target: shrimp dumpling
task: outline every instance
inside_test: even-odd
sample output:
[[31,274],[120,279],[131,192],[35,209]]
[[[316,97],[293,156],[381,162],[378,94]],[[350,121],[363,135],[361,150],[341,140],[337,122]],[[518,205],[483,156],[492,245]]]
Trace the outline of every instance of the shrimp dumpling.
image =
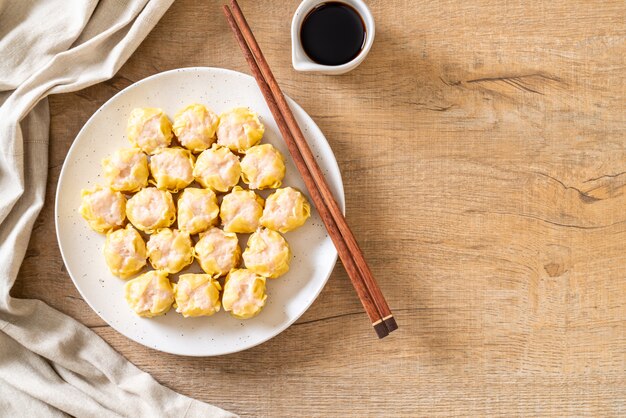
[[239,246],[237,234],[225,232],[219,228],[213,227],[206,232],[200,235],[200,239],[196,244],[194,250],[194,254],[204,272],[214,277],[219,277],[225,275],[232,269],[237,267],[241,258],[241,250]]
[[155,151],[150,160],[150,170],[156,187],[160,189],[175,192],[186,187],[194,180],[193,173],[193,157],[190,151],[182,148],[165,148]]
[[215,141],[215,136],[219,120],[218,116],[212,111],[200,104],[191,104],[178,112],[174,119],[173,130],[179,141],[183,146],[193,152],[200,152],[210,147]]
[[227,192],[239,182],[241,172],[240,159],[227,148],[214,145],[211,148],[204,151],[198,156],[194,169],[193,174],[195,178],[203,187],[222,192]]
[[166,272],[158,270],[153,270],[143,274],[138,277],[127,282],[125,286],[125,298],[130,308],[138,315],[142,317],[152,317],[161,315],[167,312],[171,307],[174,301],[174,295],[171,283]]
[[168,227],[176,220],[176,213],[172,196],[168,191],[164,191],[153,187],[148,187],[140,191],[128,200],[126,207],[126,214],[130,222],[138,229],[147,233],[151,233],[158,229]]
[[220,310],[221,306],[220,299],[220,290],[222,289],[220,283],[208,274],[184,274],[179,276],[178,283],[173,285],[176,311],[180,313],[185,317],[211,316]]
[[104,252],[105,260],[112,274],[124,279],[128,278],[137,273],[146,265],[146,246],[143,239],[137,230],[129,224],[123,229],[119,229],[108,233],[105,241]]
[[259,228],[256,232],[251,235],[248,240],[247,247],[243,254],[243,258],[246,268],[259,275],[270,278],[276,278],[286,273],[289,269],[289,264],[291,256],[290,248],[287,242],[282,235],[275,231],[265,228]]
[[162,270],[170,274],[177,273],[185,267],[189,265],[193,262],[193,245],[189,233],[174,229],[164,228],[151,235],[147,243],[147,254],[151,264],[156,270]]
[[266,291],[266,278],[258,275],[247,269],[235,269],[230,272],[225,280],[224,289],[222,297],[222,303],[224,310],[229,312],[235,317],[241,319],[247,319],[256,316],[261,310],[265,304],[267,298]]
[[272,144],[263,144],[254,146],[247,150],[245,156],[241,159],[242,180],[252,189],[256,189],[277,188],[281,186],[286,170],[283,156]]
[[178,210],[178,226],[180,230],[186,231],[190,234],[197,234],[203,232],[216,223],[219,211],[216,194],[210,189],[186,188],[180,195],[177,202]]
[[173,136],[171,123],[169,119],[161,109],[155,108],[136,108],[132,110],[129,118],[127,128],[127,135],[130,142],[148,154],[154,153],[157,149],[166,148],[171,142]]
[[220,216],[223,226],[225,232],[246,233],[251,233],[255,231],[259,225],[259,220],[263,213],[263,199],[253,191],[249,190],[245,190],[237,185],[231,192],[223,197],[222,203],[220,209]]
[[243,152],[260,142],[264,132],[264,126],[260,121],[257,114],[247,108],[234,108],[220,115],[217,133],[217,144],[227,147],[236,152]]
[[93,230],[99,232],[104,233],[122,226],[126,217],[125,213],[126,205],[126,199],[122,193],[113,190],[107,187],[97,186],[91,189],[83,189],[81,192],[81,204],[79,208],[79,212]]
[[299,191],[290,187],[278,189],[266,199],[265,206],[260,222],[261,225],[278,232],[285,233],[295,229],[303,225],[310,216],[310,206],[303,194]]
[[139,149],[135,148],[122,148],[116,150],[113,154],[102,160],[103,175],[111,189],[124,192],[135,192],[147,186],[149,173],[148,168],[148,160],[146,154]]

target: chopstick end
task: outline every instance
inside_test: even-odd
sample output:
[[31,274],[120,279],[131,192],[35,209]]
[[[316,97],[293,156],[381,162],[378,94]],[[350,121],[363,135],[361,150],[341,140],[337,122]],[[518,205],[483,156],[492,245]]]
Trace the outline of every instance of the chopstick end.
[[398,326],[395,318],[391,315],[382,320],[389,332],[392,332],[398,329]]
[[380,321],[372,325],[379,339],[381,339],[385,337],[389,334],[387,327],[384,322]]

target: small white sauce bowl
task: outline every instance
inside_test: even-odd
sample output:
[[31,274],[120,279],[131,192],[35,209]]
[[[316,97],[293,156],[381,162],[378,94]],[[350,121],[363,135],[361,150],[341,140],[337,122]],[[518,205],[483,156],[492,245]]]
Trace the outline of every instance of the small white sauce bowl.
[[375,26],[373,17],[370,10],[363,0],[339,0],[339,2],[346,4],[354,8],[361,17],[365,25],[366,37],[364,46],[358,55],[352,60],[344,64],[333,66],[319,64],[309,58],[302,45],[300,35],[300,30],[304,19],[310,11],[321,4],[329,2],[331,0],[303,0],[293,16],[291,28],[292,56],[292,64],[295,70],[303,72],[313,72],[338,75],[343,74],[354,69],[363,62],[370,50],[375,38]]

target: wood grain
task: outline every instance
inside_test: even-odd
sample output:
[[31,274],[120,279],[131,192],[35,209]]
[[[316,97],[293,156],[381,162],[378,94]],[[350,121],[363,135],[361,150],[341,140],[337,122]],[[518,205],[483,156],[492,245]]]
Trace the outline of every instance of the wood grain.
[[73,138],[92,113],[117,91],[146,76],[172,68],[199,65],[248,70],[220,10],[221,2],[181,0],[176,3],[115,78],[82,91],[51,97],[51,143],[47,201],[37,225],[13,295],[38,298],[84,322],[133,362],[170,388],[248,416],[564,416],[622,416],[626,415],[626,117],[626,10],[623,1],[592,2],[576,1],[369,1],[377,23],[376,41],[365,63],[344,77],[296,73],[290,66],[289,23],[298,1],[240,2],[281,86],[314,118],[328,138],[341,166],[346,190],[347,217],[401,328],[382,341],[376,339],[342,266],[338,266],[318,300],[296,324],[269,342],[242,353],[217,358],[195,359],[162,354],[131,342],[104,324],[79,296],[64,268],[54,236],[53,199],[60,168]]

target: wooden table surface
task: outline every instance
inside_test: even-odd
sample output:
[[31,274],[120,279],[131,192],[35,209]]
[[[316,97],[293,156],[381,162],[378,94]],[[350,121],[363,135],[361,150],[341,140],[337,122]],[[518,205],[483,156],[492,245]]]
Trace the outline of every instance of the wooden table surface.
[[563,416],[626,416],[626,7],[624,1],[589,2],[585,1],[369,1],[377,24],[376,39],[368,59],[356,70],[343,77],[296,73],[290,63],[290,21],[299,1],[241,1],[241,5],[283,89],[311,115],[329,139],[344,177],[348,219],[396,316],[401,329],[382,341],[377,340],[342,266],[338,264],[321,296],[295,325],[265,344],[241,353],[215,358],[185,358],[161,353],[136,344],[107,326],[81,299],[63,265],[54,234],[53,202],[58,176],[68,149],[81,126],[107,99],[131,83],[158,72],[185,66],[212,66],[249,71],[220,11],[221,1],[177,1],[114,79],[75,93],[51,97],[51,148],[46,206],[38,220],[14,295],[41,299],[87,325],[138,366],[172,389],[247,416],[448,416],[452,415]]

